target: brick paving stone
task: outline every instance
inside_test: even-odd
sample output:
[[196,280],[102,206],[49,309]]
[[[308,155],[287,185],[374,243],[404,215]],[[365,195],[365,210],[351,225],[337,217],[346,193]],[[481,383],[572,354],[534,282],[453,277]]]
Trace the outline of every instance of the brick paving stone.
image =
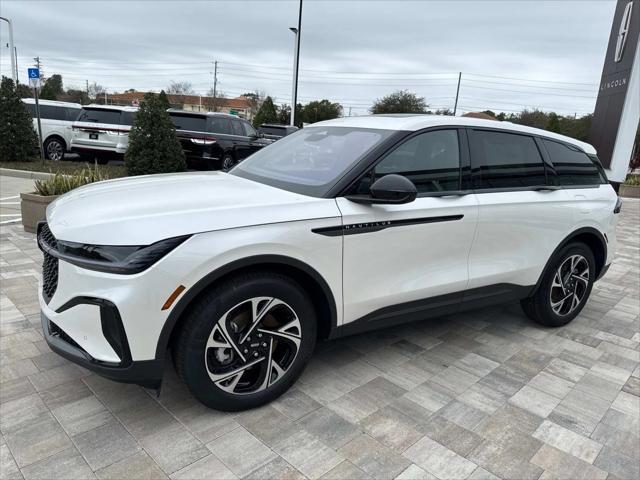
[[36,297],[41,255],[32,236],[16,226],[0,226],[0,464],[3,478],[60,478],[141,479],[192,478],[301,479],[305,478],[496,479],[640,479],[640,244],[640,201],[626,199],[618,225],[618,256],[606,276],[593,287],[592,296],[582,313],[568,326],[552,330],[534,324],[522,314],[517,303],[471,311],[319,344],[308,368],[291,390],[272,404],[246,412],[232,414],[210,410],[196,401],[168,363],[160,397],[140,387],[111,382],[72,364],[51,352],[42,337]]

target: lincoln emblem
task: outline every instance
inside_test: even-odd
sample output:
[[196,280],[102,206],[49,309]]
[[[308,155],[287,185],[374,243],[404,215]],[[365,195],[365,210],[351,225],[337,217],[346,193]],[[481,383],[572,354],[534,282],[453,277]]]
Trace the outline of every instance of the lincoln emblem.
[[622,16],[621,22],[618,34],[615,52],[614,60],[616,63],[621,61],[623,56],[628,34],[628,31],[630,27],[633,4],[633,2],[629,1],[625,8],[624,12]]

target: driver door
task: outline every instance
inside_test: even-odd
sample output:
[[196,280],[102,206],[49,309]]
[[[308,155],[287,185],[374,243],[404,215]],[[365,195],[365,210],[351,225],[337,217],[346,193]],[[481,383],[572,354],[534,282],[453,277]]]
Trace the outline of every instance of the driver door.
[[383,324],[394,316],[419,318],[457,308],[468,282],[468,259],[478,219],[478,204],[475,194],[465,190],[468,177],[468,152],[465,133],[456,129],[443,129],[417,133],[390,152],[360,181],[353,193],[368,193],[370,185],[377,179],[392,173],[405,176],[416,185],[418,196],[413,202],[399,205],[369,204],[355,203],[342,196],[336,200],[343,217],[343,274],[344,324],[360,319],[364,321]]

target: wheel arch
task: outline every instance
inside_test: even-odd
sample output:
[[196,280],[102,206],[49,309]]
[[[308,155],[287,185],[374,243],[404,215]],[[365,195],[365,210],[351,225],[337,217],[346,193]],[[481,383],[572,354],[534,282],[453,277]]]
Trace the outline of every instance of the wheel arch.
[[595,278],[598,279],[603,272],[607,256],[607,240],[604,234],[595,228],[591,227],[584,227],[576,230],[562,240],[550,256],[536,284],[535,291],[538,289],[543,279],[551,266],[551,263],[559,251],[571,242],[582,242],[590,248],[594,255],[596,266]]
[[46,137],[43,142],[43,144],[46,144],[49,140],[54,139],[54,138],[59,140],[63,144],[65,153],[67,151],[68,151],[69,146],[64,138],[64,137],[57,133],[52,133]]
[[301,261],[289,257],[277,255],[257,255],[234,261],[221,267],[206,275],[186,291],[172,310],[164,324],[159,337],[156,349],[156,359],[163,360],[167,350],[172,343],[191,306],[206,290],[232,276],[253,271],[268,271],[280,273],[289,276],[299,283],[311,297],[314,307],[318,313],[318,338],[328,338],[329,334],[337,325],[337,309],[334,296],[329,286],[322,276],[313,268]]

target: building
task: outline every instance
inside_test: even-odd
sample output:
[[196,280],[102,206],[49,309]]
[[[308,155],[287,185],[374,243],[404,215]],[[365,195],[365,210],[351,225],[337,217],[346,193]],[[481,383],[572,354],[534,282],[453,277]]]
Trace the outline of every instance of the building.
[[[215,99],[212,97],[196,95],[177,95],[167,94],[171,107],[189,111],[217,111],[223,113],[227,113],[251,120],[253,116],[251,108],[252,106],[252,99],[242,96],[230,99],[220,97]],[[118,105],[136,105],[141,102],[146,92],[127,92],[123,93],[116,93],[108,95],[108,103]]]

